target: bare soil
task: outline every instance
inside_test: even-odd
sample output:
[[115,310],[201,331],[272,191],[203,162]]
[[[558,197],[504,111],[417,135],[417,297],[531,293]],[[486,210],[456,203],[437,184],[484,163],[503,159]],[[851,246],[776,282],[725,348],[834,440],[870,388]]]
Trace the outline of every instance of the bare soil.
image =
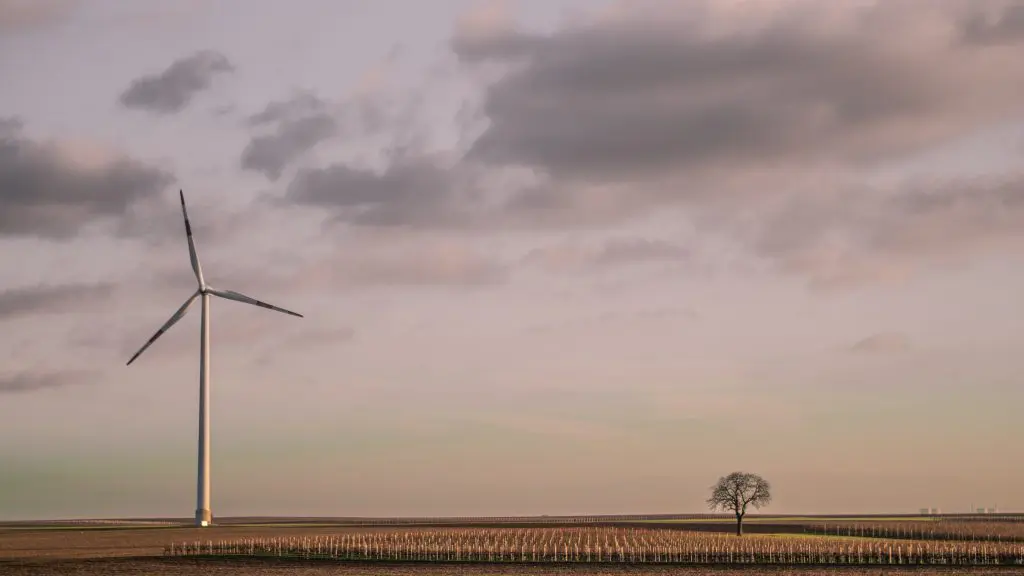
[[731,575],[754,576],[766,575],[823,576],[951,576],[958,574],[993,576],[1007,576],[1020,573],[1020,569],[980,569],[962,570],[931,568],[914,569],[870,568],[707,567],[637,566],[509,565],[393,564],[361,563],[333,563],[269,560],[190,560],[155,558],[92,559],[20,561],[6,564],[0,561],[0,572],[6,576],[112,576],[144,574],[151,576],[205,575],[294,576],[359,575],[392,576],[613,576],[628,574],[648,576],[727,576]]
[[652,576],[673,575],[685,576],[743,574],[794,574],[801,576],[849,575],[880,576],[889,574],[942,575],[961,574],[996,575],[1021,574],[1020,568],[975,568],[968,571],[937,568],[857,568],[703,567],[567,565],[524,565],[347,563],[266,559],[195,559],[162,557],[164,547],[171,543],[256,537],[298,536],[383,529],[330,526],[228,526],[201,529],[182,527],[117,528],[0,528],[0,573],[4,576],[44,576],[55,575],[110,576],[143,574],[155,576],[173,576],[186,574],[275,576],[338,575],[445,576],[519,575],[542,576],[643,574]]
[[307,526],[293,527],[267,526],[228,526],[202,528],[182,527],[158,527],[136,528],[109,527],[55,528],[0,528],[0,561],[17,559],[22,560],[37,559],[68,560],[72,559],[161,556],[165,546],[175,543],[255,537],[298,536],[321,534],[337,534],[343,531],[359,531],[367,528],[350,528]]

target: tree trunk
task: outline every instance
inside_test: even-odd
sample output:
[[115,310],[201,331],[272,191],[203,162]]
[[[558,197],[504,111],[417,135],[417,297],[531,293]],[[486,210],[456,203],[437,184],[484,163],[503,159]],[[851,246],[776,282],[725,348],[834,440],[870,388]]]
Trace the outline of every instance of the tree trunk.
[[742,536],[742,525],[743,515],[741,514],[736,514],[737,524],[736,531],[736,535],[738,536]]

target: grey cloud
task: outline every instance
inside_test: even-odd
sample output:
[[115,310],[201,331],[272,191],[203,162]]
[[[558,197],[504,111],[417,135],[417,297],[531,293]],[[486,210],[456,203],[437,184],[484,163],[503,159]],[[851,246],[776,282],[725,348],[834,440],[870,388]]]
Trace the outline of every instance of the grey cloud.
[[814,287],[831,289],[852,287],[865,282],[899,279],[911,273],[924,262],[958,257],[978,249],[1019,245],[1024,239],[1024,174],[1015,177],[970,179],[910,187],[898,194],[883,195],[866,187],[810,197],[798,197],[775,212],[763,215],[757,231],[745,240],[756,255],[775,263],[783,270],[807,276]]
[[100,284],[73,284],[49,286],[45,285],[12,289],[0,292],[0,321],[7,319],[40,313],[73,311],[86,309],[91,306],[109,299],[113,291],[113,285],[102,283]]
[[145,110],[150,112],[166,114],[179,112],[187,106],[196,94],[210,88],[215,77],[221,74],[232,72],[234,68],[225,56],[215,51],[205,50],[175,61],[163,73],[146,75],[134,80],[121,95],[119,101],[126,108]]
[[33,373],[25,372],[9,374],[5,376],[0,376],[0,394],[27,393],[40,390],[58,388],[85,382],[95,376],[87,372],[68,371],[68,372]]
[[[273,102],[248,120],[253,127],[277,126],[271,135],[257,136],[247,150],[246,167],[262,170],[273,180],[304,151],[326,138],[360,149],[377,148],[376,158],[334,162],[328,165],[299,167],[288,187],[285,200],[290,203],[323,208],[331,214],[333,222],[373,227],[451,228],[480,224],[484,212],[494,208],[482,182],[485,176],[478,166],[460,161],[458,150],[436,153],[428,149],[436,121],[436,110],[428,110],[436,92],[448,100],[451,86],[431,74],[416,86],[407,86],[394,76],[392,68],[398,50],[363,78],[354,95],[340,102],[326,103],[308,93],[300,93],[285,101]],[[264,151],[264,158],[257,162],[253,157],[257,151]],[[372,166],[378,159],[383,161],[383,166]],[[458,124],[458,113],[453,119]]]
[[965,22],[962,32],[963,38],[967,43],[988,44],[1010,44],[1024,42],[1024,4],[1015,2],[1003,3],[996,2],[989,5],[995,10],[988,14],[976,13]]
[[880,210],[887,218],[874,218],[868,245],[872,250],[883,252],[948,250],[987,240],[1024,235],[1024,174],[1010,177],[992,177],[948,182],[934,188],[911,192],[889,199]]
[[11,138],[15,138],[19,136],[24,126],[22,121],[16,117],[0,117],[0,137],[6,139]]
[[226,104],[213,107],[210,111],[210,114],[215,117],[225,117],[233,115],[236,111],[237,107],[233,104]]
[[125,217],[132,205],[138,201],[154,197],[175,179],[168,171],[123,157],[100,160],[85,159],[94,151],[74,149],[57,143],[38,143],[21,136],[19,121],[7,119],[0,128],[0,202],[4,207],[0,214],[0,236],[33,236],[51,238],[70,238],[85,226],[98,220]]
[[259,126],[287,121],[303,116],[321,114],[328,110],[327,103],[310,92],[298,92],[288,99],[270,102],[261,112],[250,115],[246,122],[251,126]]
[[868,337],[857,342],[849,348],[853,352],[867,354],[883,354],[900,353],[908,351],[912,348],[910,338],[905,334],[897,332],[883,332]]
[[251,126],[258,127],[270,124],[275,125],[273,133],[254,136],[242,153],[241,164],[243,169],[262,173],[270,180],[278,180],[286,167],[316,145],[336,135],[340,129],[340,125],[334,113],[326,103],[312,94],[302,93],[289,100],[270,103],[262,112],[252,115],[248,121]]
[[[1021,180],[934,183],[889,194],[870,189],[861,180],[878,168],[890,168],[935,148],[1024,117],[1024,69],[1012,64],[1024,58],[1024,43],[1018,35],[1024,2],[1004,0],[984,4],[967,0],[922,3],[913,1],[789,3],[783,8],[745,11],[742,18],[710,0],[689,3],[637,2],[627,11],[600,21],[541,34],[500,27],[455,36],[451,47],[466,68],[504,66],[507,73],[484,87],[481,110],[488,123],[464,160],[497,168],[526,168],[542,176],[542,184],[523,187],[503,208],[501,223],[530,221],[559,227],[578,221],[606,225],[678,205],[685,206],[691,223],[809,280],[814,287],[831,289],[905,276],[924,263],[956,253],[999,245],[1020,237],[1024,216],[1020,208]],[[548,265],[585,269],[593,254],[561,255]]]
[[337,129],[337,122],[329,116],[317,116],[304,118],[281,124],[274,134],[254,137],[243,151],[241,163],[243,169],[261,172],[271,180],[278,180],[285,167],[306,151],[335,134]]
[[272,181],[278,180],[285,169],[322,142],[335,138],[347,140],[376,137],[394,127],[396,135],[401,133],[403,124],[411,121],[402,117],[402,108],[381,94],[364,94],[339,103],[328,102],[311,93],[303,91],[294,94],[288,99],[271,102],[261,111],[248,117],[246,124],[257,132],[242,152],[241,165],[243,169],[262,173]]
[[382,172],[340,164],[318,169],[302,169],[287,188],[286,200],[296,204],[322,207],[330,210],[336,221],[365,226],[454,227],[465,225],[468,219],[463,207],[471,205],[472,198],[461,197],[465,204],[460,203],[460,194],[472,193],[472,187],[461,181],[460,175],[425,158],[412,158],[395,160]]
[[[711,0],[683,12],[680,3],[640,2],[631,16],[539,35],[501,27],[454,38],[452,48],[465,67],[508,65],[508,73],[483,88],[482,117],[487,125],[464,157],[453,163],[413,154],[397,155],[381,170],[343,163],[299,170],[284,195],[289,203],[326,208],[335,222],[364,227],[444,228],[487,230],[521,228],[612,227],[638,215],[684,203],[693,225],[735,242],[789,272],[806,275],[816,287],[840,287],[904,273],[912,261],[939,253],[942,247],[976,247],[1015,236],[1018,224],[1013,186],[984,191],[990,184],[968,184],[949,206],[910,190],[892,197],[853,188],[840,190],[815,174],[844,174],[853,182],[879,167],[887,168],[914,155],[1024,114],[1018,95],[1024,92],[1024,69],[1014,64],[1024,56],[1024,44],[981,42],[981,30],[1011,30],[1019,2],[1000,2],[1002,19],[979,20],[977,2],[881,2],[854,9],[855,2],[798,3],[755,21],[725,18],[705,20]],[[686,250],[637,244],[612,247],[547,247],[526,259],[554,270],[582,271],[642,258],[683,261]],[[263,123],[282,117],[283,109],[267,109]],[[663,12],[645,19],[643,9],[652,6]],[[522,180],[505,179],[505,173],[528,174]],[[738,203],[754,198],[756,209]]]
[[454,229],[494,230],[503,228],[536,229],[620,222],[631,209],[616,201],[588,205],[588,201],[574,197],[575,191],[549,183],[529,182],[530,178],[509,177],[470,161],[457,161],[448,165],[439,158],[402,149],[380,170],[339,162],[325,167],[300,169],[288,186],[284,199],[285,203],[322,208],[330,213],[330,222],[370,228]]
[[[1024,69],[1006,67],[1024,54],[955,43],[942,36],[943,25],[962,29],[964,16],[976,2],[933,3],[882,2],[855,11],[845,2],[847,30],[829,32],[838,12],[832,3],[803,3],[800,9],[782,10],[756,30],[716,36],[703,32],[700,21],[691,23],[630,20],[576,28],[545,35],[517,32],[457,37],[452,46],[463,62],[517,64],[510,73],[487,87],[483,107],[490,124],[470,150],[470,157],[495,164],[531,166],[557,178],[610,181],[643,179],[669,172],[767,167],[783,162],[827,162],[862,165],[909,153],[1021,112],[1018,95],[1024,88]],[[677,198],[693,195],[692,187],[680,186],[657,191],[662,196]]]

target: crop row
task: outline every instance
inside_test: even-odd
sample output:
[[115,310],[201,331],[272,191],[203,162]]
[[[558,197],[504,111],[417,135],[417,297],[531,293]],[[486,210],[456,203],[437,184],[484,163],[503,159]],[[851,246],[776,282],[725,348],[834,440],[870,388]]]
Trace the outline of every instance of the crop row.
[[470,528],[359,533],[302,537],[253,538],[173,544],[165,549],[165,554],[172,556],[271,556],[295,558],[351,560],[465,562],[573,562],[714,564],[818,564],[855,565],[878,564],[979,565],[1024,565],[1024,545],[1007,543],[982,543],[927,541],[891,541],[866,539],[812,538],[710,534],[671,530],[606,528],[546,528],[474,529]]
[[1024,524],[1009,522],[959,522],[947,521],[925,522],[847,522],[812,524],[804,526],[804,533],[825,535],[867,537],[889,539],[932,540],[967,541],[972,542],[1024,542]]

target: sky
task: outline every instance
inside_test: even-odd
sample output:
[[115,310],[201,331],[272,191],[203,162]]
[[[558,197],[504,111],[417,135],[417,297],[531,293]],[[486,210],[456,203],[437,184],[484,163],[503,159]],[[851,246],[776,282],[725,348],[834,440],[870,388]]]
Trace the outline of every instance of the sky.
[[509,0],[503,1],[193,0],[0,0],[0,519],[192,516],[195,507],[199,305],[129,366],[124,364],[195,290],[178,199],[183,190],[206,281],[302,313],[302,319],[215,298],[211,308],[212,511],[214,515],[406,516],[700,513],[716,479],[736,470],[759,473],[773,485],[767,513],[966,512],[971,505],[1021,511],[1024,299],[1024,2],[953,0]]

